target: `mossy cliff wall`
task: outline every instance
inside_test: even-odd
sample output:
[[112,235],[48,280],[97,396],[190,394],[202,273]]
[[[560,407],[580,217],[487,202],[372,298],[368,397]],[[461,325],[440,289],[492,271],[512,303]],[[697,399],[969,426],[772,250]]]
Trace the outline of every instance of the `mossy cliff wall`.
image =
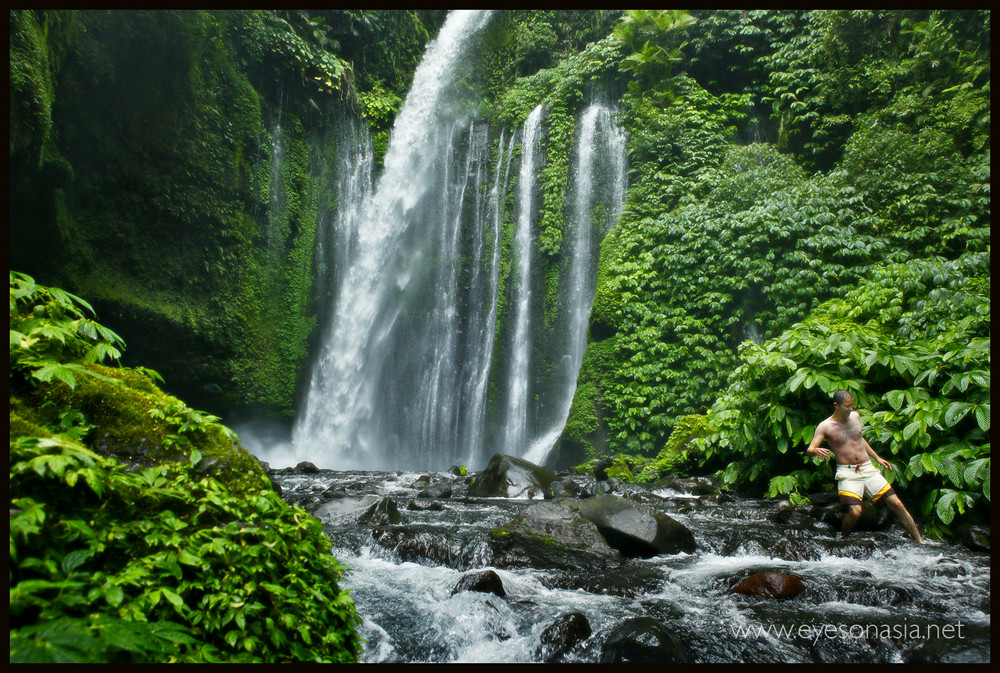
[[313,244],[325,203],[336,120],[345,114],[343,82],[318,85],[292,33],[282,34],[262,12],[147,11],[11,12],[11,145],[11,267],[90,298],[102,319],[129,343],[126,363],[152,367],[163,373],[169,389],[195,406],[218,411],[245,405],[289,415],[316,320],[309,305],[313,269]]

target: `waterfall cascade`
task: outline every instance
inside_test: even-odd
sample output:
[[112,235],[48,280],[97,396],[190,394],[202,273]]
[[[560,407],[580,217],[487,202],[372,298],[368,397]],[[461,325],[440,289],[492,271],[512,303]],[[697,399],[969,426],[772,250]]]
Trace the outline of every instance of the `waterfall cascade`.
[[508,379],[508,397],[504,428],[504,452],[513,455],[521,453],[527,439],[528,425],[528,409],[531,305],[532,293],[532,228],[534,213],[534,192],[536,165],[543,112],[543,108],[540,104],[530,114],[524,124],[519,185],[518,211],[514,255],[517,271],[517,282],[512,296],[516,297],[513,340],[511,346],[512,361]]
[[[593,105],[582,114],[572,181],[576,194],[560,272],[559,318],[548,347],[558,349],[556,373],[541,383],[531,354],[539,349],[538,301],[544,294],[543,280],[532,266],[537,225],[535,177],[542,163],[543,106],[535,108],[518,134],[504,130],[494,139],[485,123],[470,119],[468,95],[460,86],[473,42],[489,20],[490,12],[452,12],[415,73],[413,86],[393,128],[381,178],[372,184],[370,137],[354,130],[354,147],[343,147],[333,233],[320,238],[323,280],[333,288],[325,309],[328,320],[311,374],[303,407],[294,430],[288,458],[340,469],[437,469],[454,463],[480,467],[495,452],[534,456],[541,463],[565,423],[585,345],[599,242],[620,210],[624,188],[624,145],[607,106]],[[508,226],[510,273],[501,278],[504,226]],[[597,223],[590,216],[599,202],[607,216]],[[509,215],[508,194],[513,195],[514,212]],[[513,167],[520,142],[520,166]]]

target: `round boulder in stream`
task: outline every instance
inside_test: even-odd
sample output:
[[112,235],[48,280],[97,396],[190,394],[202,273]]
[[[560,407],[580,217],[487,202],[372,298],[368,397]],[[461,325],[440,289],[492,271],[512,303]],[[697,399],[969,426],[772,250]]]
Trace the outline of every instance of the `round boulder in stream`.
[[465,591],[470,591],[493,594],[499,597],[505,597],[506,593],[501,579],[495,571],[491,570],[484,570],[475,572],[462,576],[452,591],[452,595],[458,593]]
[[558,478],[555,474],[531,462],[504,454],[495,454],[486,468],[478,474],[468,490],[468,496],[481,497],[532,498],[543,495],[547,486]]
[[601,495],[578,502],[578,509],[582,517],[594,523],[609,545],[628,558],[648,558],[656,555],[695,551],[697,545],[691,531],[684,525],[663,513],[614,495]]
[[804,586],[801,580],[797,576],[773,572],[763,572],[749,576],[733,588],[733,592],[762,598],[777,599],[786,599],[794,597],[804,590]]

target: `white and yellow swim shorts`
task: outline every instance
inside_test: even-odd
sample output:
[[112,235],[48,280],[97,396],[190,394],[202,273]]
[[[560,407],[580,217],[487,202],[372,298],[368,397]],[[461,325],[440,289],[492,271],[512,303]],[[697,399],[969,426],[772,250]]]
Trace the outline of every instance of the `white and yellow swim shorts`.
[[866,494],[874,503],[878,503],[883,497],[894,493],[893,489],[878,469],[870,460],[863,463],[852,465],[838,464],[835,477],[838,482],[838,488],[841,504],[846,505],[861,503]]

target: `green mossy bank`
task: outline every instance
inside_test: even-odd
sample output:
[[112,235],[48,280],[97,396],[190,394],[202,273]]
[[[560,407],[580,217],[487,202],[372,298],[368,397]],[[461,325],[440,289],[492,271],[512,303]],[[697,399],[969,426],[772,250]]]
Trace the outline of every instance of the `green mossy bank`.
[[11,273],[10,476],[10,659],[12,663],[268,662],[355,662],[361,647],[355,630],[359,622],[351,596],[339,587],[340,569],[319,521],[283,501],[258,463],[216,417],[196,411],[157,387],[153,370],[103,366],[99,361],[119,359],[121,341],[113,332],[89,318],[90,305],[71,294],[35,284],[30,277]]

